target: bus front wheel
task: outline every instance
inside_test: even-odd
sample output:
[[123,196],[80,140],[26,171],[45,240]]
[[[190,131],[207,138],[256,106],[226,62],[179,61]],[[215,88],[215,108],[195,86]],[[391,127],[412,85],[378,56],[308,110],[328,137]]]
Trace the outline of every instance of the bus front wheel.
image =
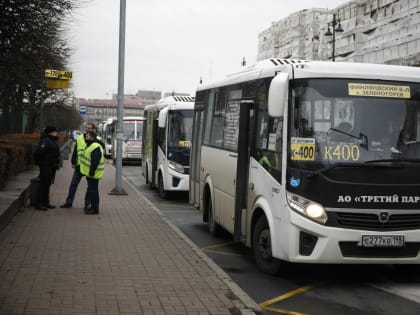
[[258,218],[255,226],[253,236],[253,251],[256,263],[259,269],[264,272],[270,274],[275,275],[279,274],[282,266],[282,262],[277,259],[272,257],[272,247],[269,226],[265,215]]

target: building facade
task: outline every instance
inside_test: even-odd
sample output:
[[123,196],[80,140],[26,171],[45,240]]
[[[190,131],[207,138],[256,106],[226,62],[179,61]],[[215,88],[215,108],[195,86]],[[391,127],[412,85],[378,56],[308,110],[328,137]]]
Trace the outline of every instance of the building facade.
[[[95,123],[95,124],[99,125],[109,117],[117,117],[118,104],[117,97],[112,99],[88,99],[78,98],[79,106],[85,105],[82,107],[86,109],[84,114],[81,112],[84,122],[90,121]],[[124,95],[124,116],[143,116],[145,106],[157,102],[153,99],[145,99],[142,97],[130,95]]]
[[332,10],[322,9],[313,9],[296,12],[277,22],[272,23],[270,28],[260,33],[258,39],[258,60],[274,57],[313,60],[332,60],[332,36],[325,35],[328,29],[328,23],[332,21],[334,13],[341,22],[341,26],[344,31],[336,34],[335,47],[335,60],[368,63],[397,64],[401,65],[420,66],[420,0],[352,0]]
[[[117,117],[118,101],[118,95],[113,93],[112,99],[88,99],[80,98],[78,99],[79,107],[84,109],[81,112],[84,122],[92,121],[99,127],[107,118],[113,117]],[[124,107],[124,116],[143,116],[144,112],[144,107],[148,105],[154,104],[160,100],[162,96],[162,91],[139,90],[135,95],[124,95],[123,99]],[[164,94],[164,96],[171,95],[188,95],[190,94],[169,92]]]

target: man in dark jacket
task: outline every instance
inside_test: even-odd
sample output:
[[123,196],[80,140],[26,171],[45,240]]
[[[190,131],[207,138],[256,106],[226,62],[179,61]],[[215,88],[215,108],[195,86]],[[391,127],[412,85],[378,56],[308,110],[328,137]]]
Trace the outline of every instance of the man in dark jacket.
[[56,171],[59,167],[59,163],[60,151],[57,143],[58,137],[58,132],[56,127],[52,126],[47,126],[41,136],[40,142],[34,153],[35,162],[39,167],[40,172],[39,177],[39,183],[36,206],[35,206],[37,210],[43,210],[52,209],[56,207],[50,204],[49,191],[55,175]]

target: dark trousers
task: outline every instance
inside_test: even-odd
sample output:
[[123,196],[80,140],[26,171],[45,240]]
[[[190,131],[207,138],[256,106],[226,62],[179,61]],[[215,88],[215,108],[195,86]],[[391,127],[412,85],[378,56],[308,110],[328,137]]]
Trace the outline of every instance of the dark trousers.
[[[67,205],[72,205],[74,200],[78,185],[79,184],[81,179],[84,175],[81,174],[79,165],[78,167],[77,165],[74,170],[74,171],[71,182],[69,188],[67,197],[65,203]],[[85,198],[85,207],[88,206],[89,206],[90,202],[88,202]]]
[[100,180],[87,177],[87,190],[85,196],[85,200],[89,200],[90,202],[90,209],[95,210],[99,211],[99,192],[98,187],[99,181]]
[[40,171],[39,178],[39,184],[37,198],[37,205],[40,206],[46,206],[50,204],[49,194],[52,181],[53,178],[55,174],[55,171],[51,166],[47,165],[49,166],[40,165],[39,167]]

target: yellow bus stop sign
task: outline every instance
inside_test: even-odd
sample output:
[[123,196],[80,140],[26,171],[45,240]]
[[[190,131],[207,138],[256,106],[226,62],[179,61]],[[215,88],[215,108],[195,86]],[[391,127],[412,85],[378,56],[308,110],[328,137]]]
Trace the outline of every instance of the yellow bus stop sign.
[[57,70],[50,69],[46,69],[45,72],[45,78],[58,78],[59,76],[59,71]]
[[62,80],[68,80],[72,79],[72,71],[66,70],[60,70],[59,73],[58,78]]
[[55,80],[53,79],[51,80],[48,79],[46,80],[47,88],[56,89],[58,89],[69,88],[70,84],[69,85],[69,80]]

